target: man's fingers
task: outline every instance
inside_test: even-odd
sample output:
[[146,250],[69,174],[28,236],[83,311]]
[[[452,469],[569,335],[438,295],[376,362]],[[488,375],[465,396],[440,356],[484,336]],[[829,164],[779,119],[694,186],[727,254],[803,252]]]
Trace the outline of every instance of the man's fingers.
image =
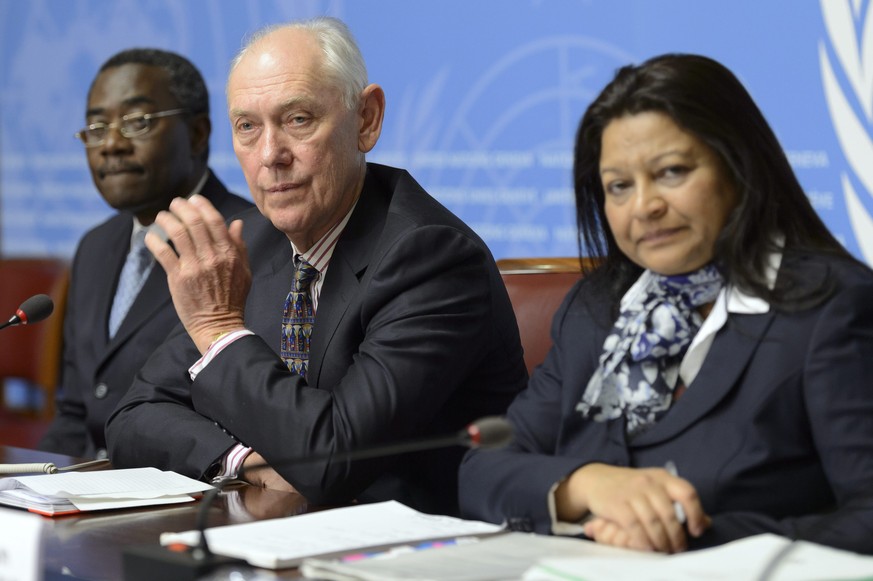
[[196,256],[196,247],[194,242],[191,237],[189,230],[181,220],[179,216],[170,211],[160,211],[156,217],[155,222],[165,233],[175,248],[177,255],[184,258],[187,257]]
[[237,219],[231,222],[228,228],[228,233],[231,240],[234,243],[241,254],[247,255],[247,250],[246,245],[242,237],[243,225],[243,220]]
[[145,244],[156,260],[167,273],[175,271],[178,265],[178,257],[172,247],[158,235],[153,232],[147,232],[145,239]]
[[224,217],[211,203],[208,199],[201,195],[194,195],[189,200],[189,205],[197,210],[202,221],[209,233],[211,239],[219,248],[223,249],[229,246],[228,228]]
[[206,253],[216,244],[226,239],[226,234],[222,230],[226,231],[222,220],[218,228],[212,224],[204,206],[181,198],[176,198],[171,203],[169,209],[185,229],[193,244],[197,256],[201,256]]

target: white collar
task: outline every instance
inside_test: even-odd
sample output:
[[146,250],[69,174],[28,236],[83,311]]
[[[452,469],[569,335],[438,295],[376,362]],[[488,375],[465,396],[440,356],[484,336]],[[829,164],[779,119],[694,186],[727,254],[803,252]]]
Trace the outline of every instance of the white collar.
[[[721,290],[710,313],[693,339],[680,366],[680,376],[687,387],[693,382],[701,367],[717,332],[723,328],[727,322],[729,313],[754,315],[767,313],[770,309],[770,304],[762,298],[750,295],[735,286],[731,285]],[[782,258],[782,252],[771,253],[768,259],[768,264],[764,272],[768,287],[772,289],[775,284]],[[782,248],[782,239],[778,244]]]
[[[680,377],[686,386],[690,385],[700,370],[716,334],[726,324],[729,313],[740,314],[761,314],[769,312],[770,304],[764,299],[748,294],[735,286],[731,285],[721,289],[710,313],[693,339],[680,365]],[[654,273],[646,269],[621,299],[622,308],[639,294],[643,292]],[[768,263],[764,273],[769,289],[774,287],[782,259],[782,252],[774,252],[768,258]],[[784,238],[780,237],[777,241],[777,247],[784,247]]]

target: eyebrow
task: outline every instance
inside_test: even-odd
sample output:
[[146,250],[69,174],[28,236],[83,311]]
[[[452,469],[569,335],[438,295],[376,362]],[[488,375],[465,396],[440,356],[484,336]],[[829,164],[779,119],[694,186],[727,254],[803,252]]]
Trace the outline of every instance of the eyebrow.
[[[319,111],[318,102],[312,98],[307,96],[293,96],[279,104],[278,110],[283,113],[298,106],[303,105],[314,111]],[[249,110],[238,108],[231,108],[229,111],[229,117],[235,117],[246,116],[250,114]]]
[[[672,149],[657,155],[646,162],[649,165],[656,164],[666,157],[673,155],[677,155],[686,158],[692,157],[692,151],[691,147],[686,149]],[[615,172],[617,173],[621,171],[619,168],[608,166],[600,168],[599,174],[602,175],[609,172]]]
[[[146,104],[155,104],[155,101],[149,97],[143,95],[139,95],[124,100],[121,104],[123,108]],[[89,108],[86,112],[86,117],[102,114],[106,112],[106,107],[95,107],[93,108]]]

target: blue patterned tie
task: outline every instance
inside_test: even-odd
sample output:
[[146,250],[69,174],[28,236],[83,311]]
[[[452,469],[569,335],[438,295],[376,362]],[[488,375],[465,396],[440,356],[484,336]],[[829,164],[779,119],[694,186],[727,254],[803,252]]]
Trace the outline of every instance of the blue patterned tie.
[[311,284],[319,272],[315,268],[300,258],[294,277],[293,288],[286,298],[283,311],[281,345],[280,353],[282,358],[291,371],[305,377],[307,371],[311,336],[314,325],[314,309],[310,292]]
[[143,285],[154,262],[151,254],[145,245],[144,240],[148,229],[142,229],[135,235],[120,276],[109,319],[109,337],[113,338]]

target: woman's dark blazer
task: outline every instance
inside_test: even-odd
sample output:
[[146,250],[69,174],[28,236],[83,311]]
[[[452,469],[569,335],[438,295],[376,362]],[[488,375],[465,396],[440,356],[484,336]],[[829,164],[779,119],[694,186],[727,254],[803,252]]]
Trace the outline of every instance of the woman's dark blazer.
[[713,517],[712,527],[701,539],[690,541],[693,549],[763,532],[794,536],[865,553],[873,553],[873,273],[865,266],[841,259],[808,257],[789,260],[782,261],[810,285],[834,284],[834,292],[817,306],[791,313],[773,311],[751,315],[731,314],[725,327],[718,332],[699,374],[661,422],[628,443],[620,420],[604,423],[584,420],[575,409],[600,356],[609,325],[601,322],[610,300],[583,280],[571,291],[554,318],[552,332],[554,347],[507,412],[516,432],[516,442],[507,451],[471,451],[460,469],[461,513],[468,517],[506,523],[512,528],[547,533],[552,529],[546,500],[551,486],[591,461],[633,467],[659,467],[672,460],[678,467],[679,475],[694,484],[706,512]]

